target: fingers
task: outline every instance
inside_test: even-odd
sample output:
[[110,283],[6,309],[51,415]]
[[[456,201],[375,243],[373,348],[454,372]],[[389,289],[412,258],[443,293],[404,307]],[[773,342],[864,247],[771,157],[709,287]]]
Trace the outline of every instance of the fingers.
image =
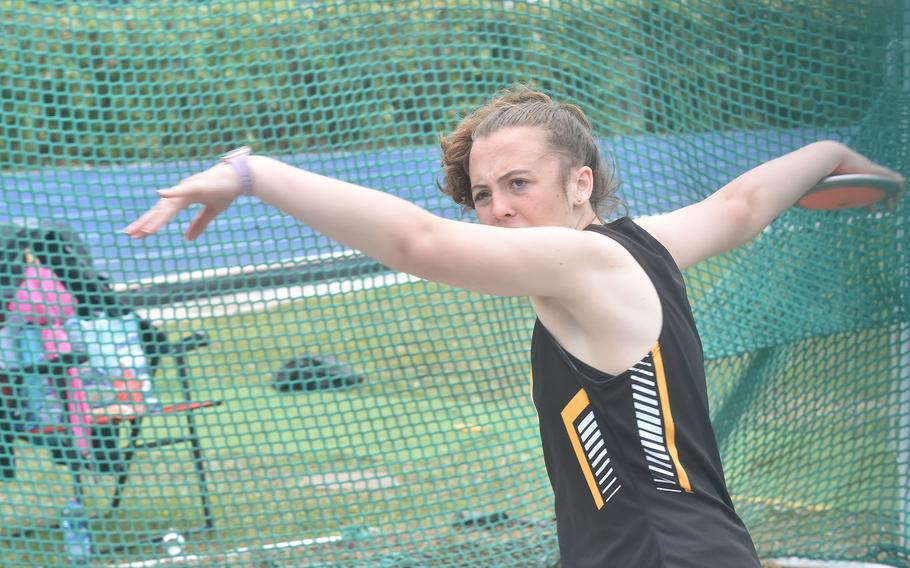
[[142,239],[158,231],[169,222],[181,211],[194,203],[203,204],[203,210],[192,222],[186,233],[186,238],[193,241],[214,218],[231,204],[240,193],[235,174],[229,165],[219,164],[203,172],[198,173],[183,180],[176,186],[158,191],[160,198],[156,205],[123,230],[126,234],[136,239]]
[[139,239],[145,238],[147,236],[152,233],[147,228],[157,214],[154,207],[142,215],[135,221],[123,229],[124,233],[134,238]]
[[146,235],[139,229],[146,223],[151,214],[151,210],[142,215],[135,221],[131,223],[123,229],[124,233],[134,238],[142,238]]
[[162,197],[153,207],[124,229],[124,233],[136,239],[141,239],[155,233],[174,218],[190,202],[174,198]]
[[209,206],[200,211],[192,221],[185,235],[186,239],[191,241],[196,239],[205,229],[209,224],[223,209],[220,210]]
[[899,200],[903,198],[904,193],[906,189],[906,180],[901,174],[893,170],[892,173],[896,178],[898,182],[898,191],[896,195],[886,201],[886,208],[888,212],[894,212],[897,207]]
[[142,239],[158,231],[169,222],[181,211],[194,202],[195,184],[193,183],[199,174],[185,179],[178,185],[170,188],[158,190],[159,200],[153,207],[124,229],[124,233],[136,239]]

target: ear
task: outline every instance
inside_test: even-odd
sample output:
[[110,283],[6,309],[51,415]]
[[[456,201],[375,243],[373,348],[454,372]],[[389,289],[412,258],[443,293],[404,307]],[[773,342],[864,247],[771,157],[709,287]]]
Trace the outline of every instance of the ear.
[[573,202],[577,205],[581,205],[587,202],[590,198],[593,191],[593,173],[590,167],[586,166],[582,166],[573,173],[570,178],[570,187],[573,192]]

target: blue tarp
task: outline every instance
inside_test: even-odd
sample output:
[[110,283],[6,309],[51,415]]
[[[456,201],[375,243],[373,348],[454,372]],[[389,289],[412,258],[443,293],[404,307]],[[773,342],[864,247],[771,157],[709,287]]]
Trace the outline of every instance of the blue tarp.
[[[158,238],[135,242],[121,233],[121,229],[155,201],[154,191],[211,165],[198,162],[171,162],[155,164],[0,173],[0,222],[30,223],[35,220],[63,222],[81,235],[91,251],[98,268],[120,283],[185,271],[269,263],[341,250],[345,248],[258,202],[246,199],[228,210],[195,244],[182,240],[188,217],[169,225]],[[620,195],[634,216],[660,213],[699,200],[748,168],[820,138],[838,138],[830,132],[799,130],[618,137],[603,140],[603,146],[613,153],[621,182]],[[282,156],[283,161],[324,174],[383,190],[408,199],[445,217],[471,219],[437,190],[435,182],[440,172],[438,147]]]

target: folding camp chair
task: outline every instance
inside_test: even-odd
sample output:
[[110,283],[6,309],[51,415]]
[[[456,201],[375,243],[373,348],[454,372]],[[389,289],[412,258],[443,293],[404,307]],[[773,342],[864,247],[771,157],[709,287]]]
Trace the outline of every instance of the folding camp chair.
[[[144,319],[138,319],[140,341],[152,378],[157,375],[164,359],[171,358],[178,373],[181,397],[175,402],[133,413],[134,407],[123,405],[123,412],[92,415],[89,426],[93,429],[91,453],[100,459],[89,461],[79,456],[83,453],[74,441],[70,400],[72,389],[68,388],[72,369],[89,362],[86,353],[62,353],[38,364],[0,369],[0,433],[8,439],[13,436],[35,441],[35,436],[46,436],[57,441],[49,447],[55,460],[68,466],[73,475],[74,498],[81,503],[84,497],[84,485],[88,475],[115,474],[117,479],[109,505],[110,514],[121,505],[123,491],[129,479],[131,463],[137,452],[180,443],[190,443],[204,522],[198,529],[211,530],[214,524],[208,493],[204,458],[195,419],[195,410],[222,404],[220,400],[195,401],[192,396],[186,358],[188,353],[207,344],[205,333],[197,332],[176,343],[169,342],[166,335]],[[63,228],[26,228],[3,225],[0,229],[0,310],[5,312],[10,293],[23,278],[26,252],[34,258],[32,262],[52,271],[57,280],[75,299],[75,309],[77,317],[90,318],[102,314],[110,319],[133,313],[129,307],[122,304],[106,279],[95,271],[85,248],[75,234]],[[63,411],[59,424],[19,430],[10,427],[22,413],[20,392],[27,377],[32,375],[51,377],[55,392],[63,398],[60,405]],[[144,420],[160,414],[182,415],[185,419],[185,433],[181,436],[146,440],[140,439]],[[119,428],[127,423],[130,429],[125,444],[120,441]],[[0,327],[9,314],[0,313]]]

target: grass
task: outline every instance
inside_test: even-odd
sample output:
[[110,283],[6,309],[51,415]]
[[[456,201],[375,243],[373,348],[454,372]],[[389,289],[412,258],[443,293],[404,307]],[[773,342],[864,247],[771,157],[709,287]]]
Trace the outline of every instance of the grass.
[[[194,354],[190,363],[195,399],[224,399],[224,405],[196,413],[209,476],[208,487],[216,521],[215,533],[194,535],[190,549],[197,554],[372,527],[384,529],[382,543],[368,544],[376,555],[403,539],[422,549],[421,533],[449,539],[459,510],[508,511],[513,518],[546,519],[550,514],[550,496],[536,437],[536,416],[530,401],[527,357],[510,346],[527,343],[532,316],[524,300],[487,298],[424,282],[304,300],[278,310],[200,321],[169,322],[166,329],[174,339],[196,328],[208,331],[212,345]],[[198,493],[187,449],[174,446],[142,453],[137,458],[123,507],[111,518],[92,523],[98,545],[156,536],[170,526],[182,528],[200,524]],[[0,509],[7,527],[55,522],[68,490],[68,477],[48,469],[45,451],[21,445],[17,480],[4,485]],[[333,354],[365,377],[365,384],[345,390],[286,394],[271,388],[272,373],[291,357],[302,354]],[[53,565],[60,537],[51,531],[36,537],[23,549],[21,540],[0,539],[8,558]],[[148,419],[144,439],[180,434],[180,416]],[[337,488],[338,484],[319,482],[325,474],[336,473],[383,480],[379,487],[364,482]],[[158,384],[162,400],[178,397],[174,369],[166,369]],[[110,490],[113,480],[104,476],[92,489],[89,503],[95,512],[103,512],[103,490]],[[140,548],[125,552],[124,558],[155,552]]]
[[[212,556],[232,565],[257,565],[263,557],[277,565],[363,563],[367,557],[391,566],[438,565],[485,551],[508,565],[523,553],[544,559],[554,550],[553,531],[532,523],[549,521],[552,501],[539,449],[536,418],[530,399],[526,348],[534,315],[524,299],[490,298],[429,283],[415,283],[302,300],[274,310],[196,321],[168,321],[166,329],[173,339],[197,329],[207,330],[212,344],[190,357],[195,398],[224,400],[223,406],[198,412],[216,531],[192,534],[187,552]],[[707,363],[713,410],[734,417],[723,423],[724,461],[731,492],[762,553],[771,556],[798,548],[867,560],[894,544],[897,491],[893,449],[894,383],[888,367],[890,328],[881,326],[800,340],[766,348],[763,362],[755,352],[711,358]],[[114,517],[92,522],[97,544],[121,544],[200,524],[198,493],[187,449],[172,447],[143,453],[137,458],[123,507]],[[0,515],[8,528],[55,523],[70,482],[60,468],[49,468],[46,450],[19,445],[18,479],[0,486]],[[271,388],[272,375],[287,359],[302,354],[333,354],[367,379],[363,385],[346,390],[285,394]],[[53,565],[58,561],[59,531],[40,531],[27,540],[0,537],[0,551],[11,565]],[[731,255],[686,276],[695,303],[714,298],[726,271],[739,260]],[[458,511],[507,512],[516,524],[493,531],[456,529]],[[333,534],[360,535],[342,545],[329,544],[282,552],[282,560],[257,545]],[[146,439],[179,434],[181,417],[155,417],[143,433]],[[91,489],[90,507],[100,514],[112,480],[104,476]],[[166,368],[158,383],[163,400],[179,397],[174,369]],[[109,560],[161,555],[156,547],[136,546]],[[747,401],[741,376],[748,369],[757,370],[760,383]],[[226,550],[251,547],[239,557],[224,557]],[[381,535],[365,536],[368,527],[379,527]]]

